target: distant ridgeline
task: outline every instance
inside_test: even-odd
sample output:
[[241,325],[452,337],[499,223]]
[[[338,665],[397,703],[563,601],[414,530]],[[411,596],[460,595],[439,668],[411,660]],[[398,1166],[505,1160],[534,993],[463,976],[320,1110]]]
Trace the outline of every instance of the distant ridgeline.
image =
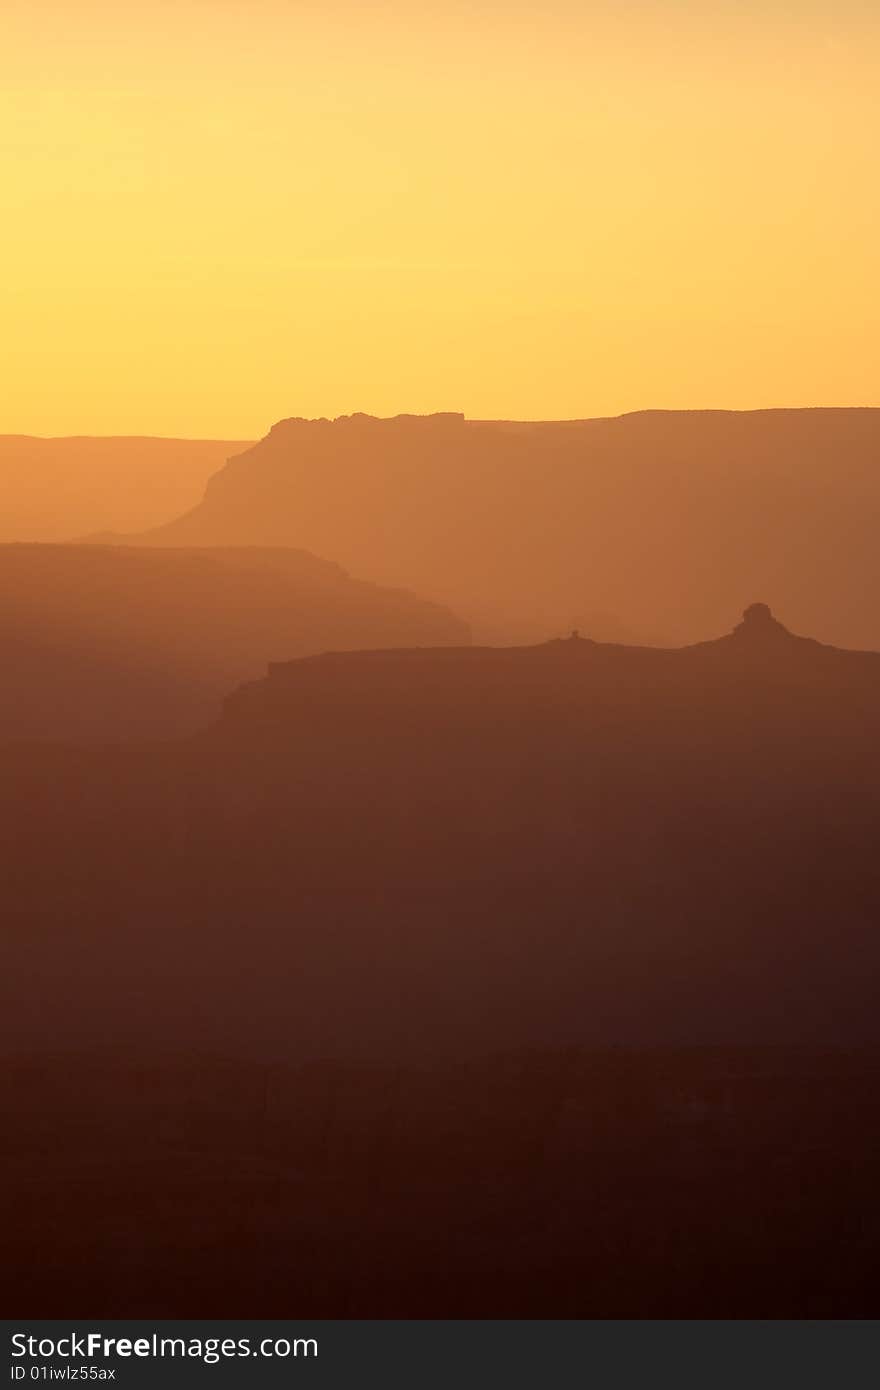
[[839,650],[790,633],[757,603],[729,636],[678,650],[628,648],[572,637],[522,649],[461,648],[332,653],[281,664],[228,698],[222,719],[194,739],[147,748],[10,750],[0,793],[2,871],[11,958],[0,1007],[6,1043],[24,1047],[37,1024],[29,1001],[36,989],[65,1040],[163,1040],[258,1055],[411,1058],[549,1045],[880,1043],[874,984],[880,969],[877,827],[880,814],[880,654]]
[[290,545],[333,558],[361,577],[408,588],[450,605],[474,627],[478,641],[535,642],[575,626],[607,640],[687,643],[721,627],[746,592],[760,592],[799,629],[844,646],[880,647],[880,552],[875,535],[880,506],[880,409],[810,410],[643,412],[614,418],[559,422],[472,421],[455,414],[378,420],[361,414],[330,420],[284,419],[261,442],[231,458],[210,480],[202,502],[177,520],[137,538],[142,545]]
[[246,441],[193,440],[140,437],[95,437],[43,438],[19,435],[0,435],[0,543],[68,541],[82,535],[109,530],[132,531],[158,525],[198,501],[210,476],[232,455],[250,446]]
[[5,670],[0,692],[0,735],[1,739],[113,740],[180,735],[212,722],[231,687],[260,673],[272,656],[403,643],[468,643],[468,627],[447,609],[406,592],[357,581],[337,565],[298,550],[260,547],[152,550],[92,545],[0,545],[0,656]]

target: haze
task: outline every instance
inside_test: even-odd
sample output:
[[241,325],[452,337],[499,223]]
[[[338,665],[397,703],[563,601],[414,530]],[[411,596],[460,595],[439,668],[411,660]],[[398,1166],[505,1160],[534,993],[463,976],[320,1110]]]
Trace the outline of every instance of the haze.
[[880,16],[866,1],[516,0],[7,0],[0,38],[0,210],[4,240],[0,374],[0,1090],[4,1122],[0,1302],[19,1327],[30,1319],[327,1318],[863,1320],[880,1312],[880,1010],[880,639],[877,88]]
[[876,75],[880,33],[876,9],[858,0],[835,4],[491,4],[213,3],[35,3],[7,6],[0,69],[4,243],[1,432],[259,438],[283,409],[307,416],[457,409],[472,417],[549,418],[612,414],[632,409],[880,404],[872,362],[877,308]]

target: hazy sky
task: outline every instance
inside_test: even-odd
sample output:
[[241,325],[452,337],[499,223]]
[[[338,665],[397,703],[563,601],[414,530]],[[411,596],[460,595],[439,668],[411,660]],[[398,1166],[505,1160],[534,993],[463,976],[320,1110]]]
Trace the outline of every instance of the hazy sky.
[[0,214],[2,218],[0,432],[127,432],[254,437],[281,416],[458,409],[473,416],[572,417],[649,407],[880,404],[876,359],[880,313],[878,136],[880,132],[880,7],[872,0],[681,0],[677,3],[571,0],[536,3],[313,0],[4,0],[0,31]]

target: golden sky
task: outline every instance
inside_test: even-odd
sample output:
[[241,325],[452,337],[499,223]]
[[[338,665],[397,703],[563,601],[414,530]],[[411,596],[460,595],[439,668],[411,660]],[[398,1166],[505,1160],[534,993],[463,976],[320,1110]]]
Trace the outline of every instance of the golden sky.
[[280,416],[455,409],[477,417],[551,418],[608,414],[648,407],[880,404],[877,369],[880,215],[880,7],[872,0],[676,0],[670,3],[371,0],[4,0],[0,31],[0,320],[0,432],[259,436]]

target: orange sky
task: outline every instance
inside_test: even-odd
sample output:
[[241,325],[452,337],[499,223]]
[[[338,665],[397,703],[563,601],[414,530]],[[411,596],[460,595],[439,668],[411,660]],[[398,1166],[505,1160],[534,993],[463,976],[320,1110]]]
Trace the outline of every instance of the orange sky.
[[251,437],[282,416],[458,409],[472,416],[556,417],[604,414],[645,407],[880,404],[877,375],[880,203],[877,172],[880,11],[872,0],[705,0],[662,4],[549,0],[544,3],[301,0],[5,0],[0,44],[0,195],[4,250],[0,300],[0,430],[48,434],[133,432]]

